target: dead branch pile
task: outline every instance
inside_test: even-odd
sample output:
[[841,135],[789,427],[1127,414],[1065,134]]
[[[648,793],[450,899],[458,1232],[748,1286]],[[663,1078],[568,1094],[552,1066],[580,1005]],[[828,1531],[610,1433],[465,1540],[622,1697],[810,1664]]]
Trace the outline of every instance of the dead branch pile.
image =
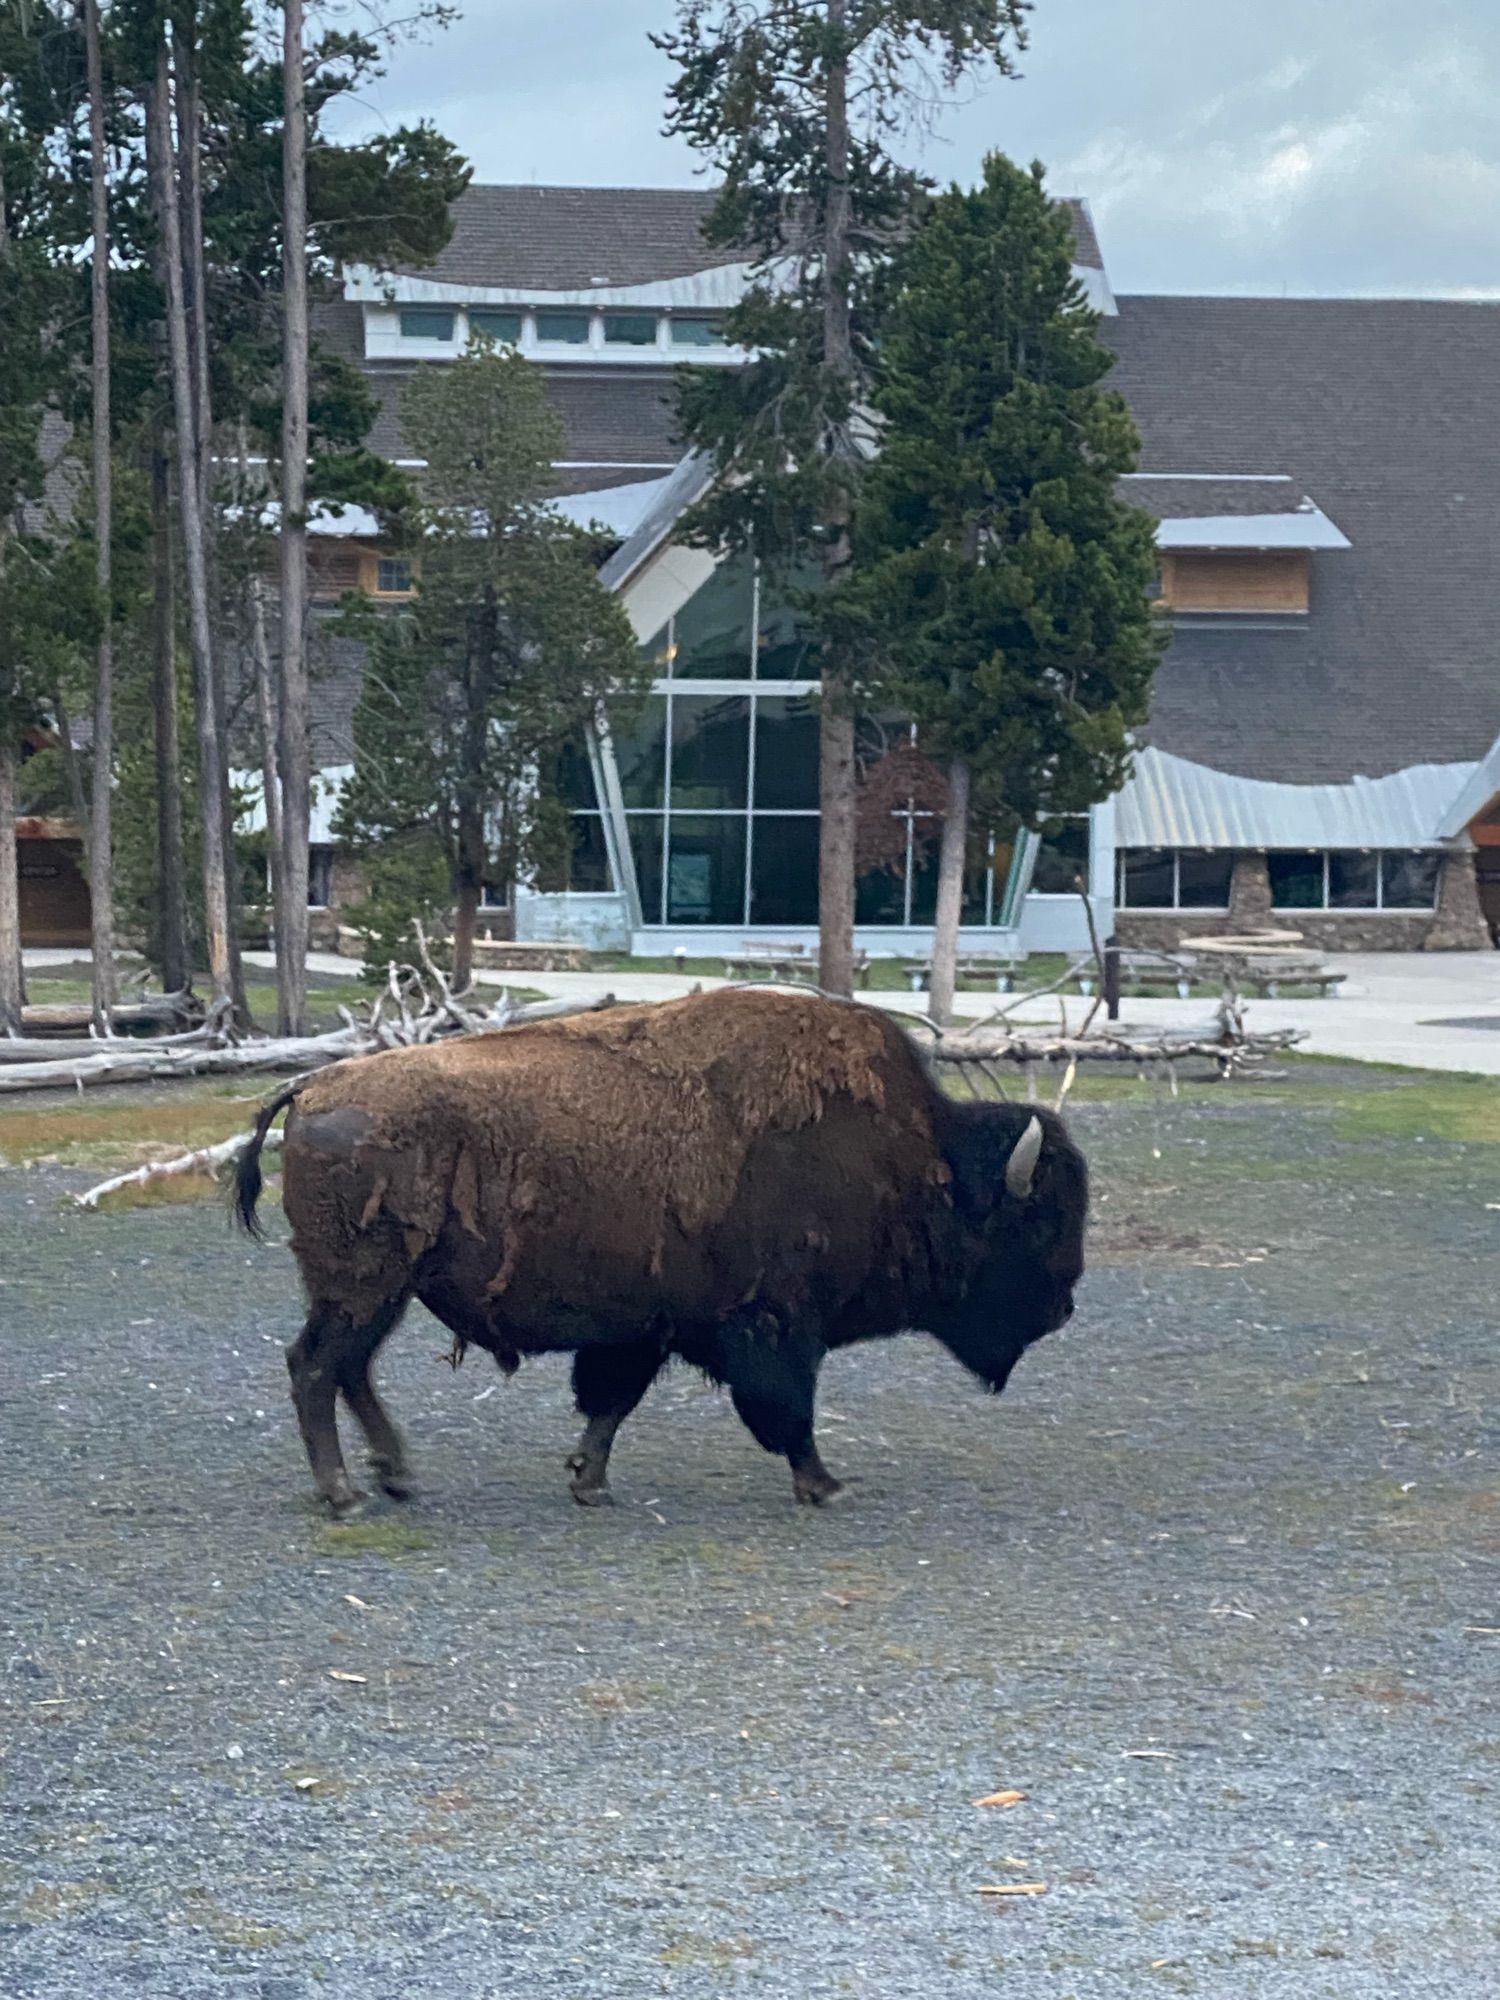
[[64,1087],[80,1090],[101,1085],[225,1074],[293,1073],[387,1048],[420,1045],[447,1034],[493,1031],[526,1021],[612,1004],[612,995],[586,1004],[567,1000],[520,1004],[502,992],[495,1002],[477,1000],[471,992],[458,996],[419,938],[422,966],[391,964],[386,987],[362,1018],[340,1005],[341,1028],[317,1035],[285,1038],[243,1033],[235,1027],[226,1006],[211,1012],[201,1026],[179,1034],[156,1037],[98,1037],[72,1042],[38,1038],[0,1039],[0,1094]]

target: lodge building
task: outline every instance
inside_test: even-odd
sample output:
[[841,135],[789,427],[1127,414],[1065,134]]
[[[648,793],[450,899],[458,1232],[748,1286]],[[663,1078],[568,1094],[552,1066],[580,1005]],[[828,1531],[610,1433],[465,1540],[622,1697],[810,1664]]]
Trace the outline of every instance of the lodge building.
[[[1500,463],[1489,421],[1500,396],[1500,303],[1115,295],[1086,203],[1073,201],[1076,274],[1096,308],[1143,442],[1141,466],[1122,492],[1157,518],[1161,597],[1173,623],[1132,779],[1085,818],[974,845],[962,912],[968,948],[1081,949],[1088,934],[1078,885],[1085,884],[1099,930],[1144,946],[1226,927],[1286,923],[1321,950],[1482,947],[1500,926]],[[815,668],[796,618],[747,558],[715,559],[675,533],[711,474],[674,437],[673,370],[740,366],[721,321],[748,281],[748,266],[702,240],[707,191],[472,186],[456,204],[454,237],[432,266],[412,272],[348,269],[320,336],[359,364],[381,402],[371,444],[401,465],[421,467],[400,426],[401,394],[415,366],[452,360],[476,329],[513,344],[538,367],[567,432],[556,480],[565,511],[606,528],[615,547],[603,566],[656,670],[646,714],[625,736],[599,731],[568,764],[576,841],[563,880],[492,887],[495,933],[659,952],[732,950],[754,933],[810,941],[816,927],[817,737]],[[345,641],[315,686],[315,755],[324,779],[315,813],[315,893],[336,900],[349,869],[330,843],[332,800],[349,761],[361,662]],[[397,605],[414,587],[410,562],[355,508],[314,523],[313,596],[327,605],[352,586]],[[858,884],[858,943],[872,952],[921,949],[934,915],[936,854],[912,810],[905,867]]]

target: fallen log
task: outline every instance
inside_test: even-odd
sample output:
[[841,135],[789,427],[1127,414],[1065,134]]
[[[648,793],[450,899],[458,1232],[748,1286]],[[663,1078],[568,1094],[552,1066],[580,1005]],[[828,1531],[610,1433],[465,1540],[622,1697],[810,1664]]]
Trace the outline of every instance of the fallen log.
[[[195,1026],[204,1020],[204,1004],[191,992],[181,991],[169,994],[146,995],[137,1000],[120,1002],[111,1011],[111,1027],[116,1030],[155,1025],[174,1026]],[[92,1011],[87,1003],[28,1004],[22,1011],[22,1026],[25,1033],[88,1033],[92,1024]]]
[[79,1037],[42,1037],[0,1038],[0,1064],[25,1064],[53,1061],[78,1063],[104,1051],[123,1050],[132,1053],[169,1051],[182,1048],[216,1046],[223,1041],[218,1029],[205,1025],[177,1035],[158,1037],[112,1037],[107,1040]]
[[930,1060],[961,1069],[1000,1061],[1022,1066],[1110,1062],[1136,1065],[1171,1064],[1194,1058],[1210,1060],[1225,1075],[1256,1066],[1271,1054],[1284,1053],[1306,1038],[1306,1031],[1288,1029],[1223,1036],[1184,1037],[1167,1035],[1144,1038],[1109,1033],[1042,1037],[998,1029],[939,1034],[926,1050]]
[[[247,1130],[215,1145],[186,1152],[165,1161],[151,1162],[107,1179],[74,1198],[77,1207],[95,1211],[111,1196],[123,1190],[190,1176],[201,1176],[217,1179],[248,1146],[252,1134]],[[278,1126],[267,1133],[262,1148],[262,1154],[280,1150],[283,1134]]]

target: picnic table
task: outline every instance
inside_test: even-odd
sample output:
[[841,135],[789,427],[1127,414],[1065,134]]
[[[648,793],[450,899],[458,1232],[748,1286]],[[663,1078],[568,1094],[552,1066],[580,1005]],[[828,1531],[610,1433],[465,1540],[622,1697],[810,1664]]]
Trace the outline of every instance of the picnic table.
[[[817,984],[818,968],[817,957],[803,943],[754,940],[743,942],[738,952],[724,956],[726,973],[732,977],[739,975],[747,979],[759,977],[796,983]],[[862,987],[868,983],[869,954],[860,950],[854,954],[853,969],[856,984]]]
[[[1015,973],[1025,962],[1025,953],[991,952],[973,952],[961,954],[956,963],[956,978],[993,978],[996,992],[1005,993],[1011,991]],[[898,963],[908,978],[912,992],[922,991],[930,982],[932,958],[929,954],[901,958]]]
[[1348,976],[1344,971],[1331,970],[1314,954],[1295,950],[1303,935],[1296,930],[1269,930],[1239,935],[1182,939],[1183,948],[1216,961],[1225,976],[1237,985],[1276,998],[1283,986],[1306,986],[1321,990],[1325,995],[1335,993]]

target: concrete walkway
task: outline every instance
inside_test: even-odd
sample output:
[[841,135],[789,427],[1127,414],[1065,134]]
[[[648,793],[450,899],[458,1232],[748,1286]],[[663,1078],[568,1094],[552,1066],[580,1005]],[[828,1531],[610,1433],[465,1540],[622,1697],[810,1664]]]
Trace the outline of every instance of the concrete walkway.
[[[1500,1075],[1500,952],[1421,954],[1347,954],[1336,961],[1350,976],[1334,998],[1251,1000],[1247,1019],[1255,1028],[1305,1028],[1307,1052],[1360,1060],[1450,1071]],[[477,974],[480,985],[525,986],[558,997],[594,998],[609,992],[622,1001],[664,999],[728,982],[673,974],[620,971],[485,973]],[[1190,999],[1126,999],[1121,1028],[1188,1030],[1211,1026],[1214,1004],[1205,996]],[[1056,1029],[1060,1021],[1058,995],[1018,1003],[981,992],[959,995],[957,1008],[965,1018],[983,1018],[1004,1005],[1014,1021]],[[308,969],[324,977],[357,977],[357,962],[329,954],[312,954]],[[87,953],[36,950],[25,953],[27,965],[35,968],[86,961]],[[899,1010],[922,1011],[926,996],[893,992],[866,995],[872,1003]],[[1091,1004],[1072,995],[1061,1002],[1069,1027],[1077,1027]],[[274,963],[268,953],[248,952],[246,963],[264,971]]]

